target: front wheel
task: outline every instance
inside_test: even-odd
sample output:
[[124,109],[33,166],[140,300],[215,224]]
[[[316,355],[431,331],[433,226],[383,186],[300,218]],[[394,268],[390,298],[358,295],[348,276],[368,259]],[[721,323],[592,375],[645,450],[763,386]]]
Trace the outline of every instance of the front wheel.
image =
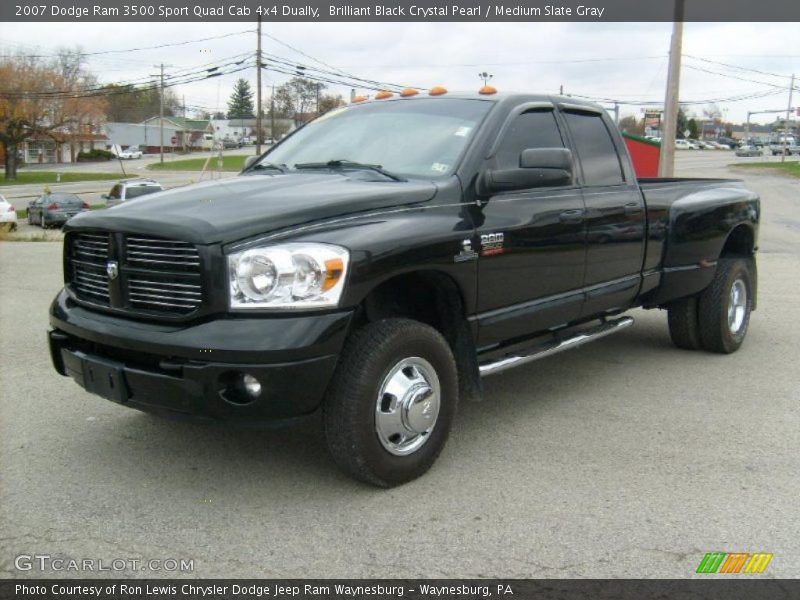
[[389,319],[368,324],[352,334],[346,343],[325,400],[324,409],[325,434],[329,450],[338,466],[357,479],[382,487],[392,487],[417,478],[429,469],[445,445],[456,410],[458,398],[458,381],[455,361],[449,346],[440,333],[430,326],[408,319]]
[[731,353],[739,349],[747,333],[753,303],[755,264],[753,258],[720,258],[714,277],[710,285],[700,294],[698,304],[698,317],[700,340],[705,350],[722,353]]
[[40,218],[40,225],[42,229],[46,229],[46,223],[44,214],[42,214]]

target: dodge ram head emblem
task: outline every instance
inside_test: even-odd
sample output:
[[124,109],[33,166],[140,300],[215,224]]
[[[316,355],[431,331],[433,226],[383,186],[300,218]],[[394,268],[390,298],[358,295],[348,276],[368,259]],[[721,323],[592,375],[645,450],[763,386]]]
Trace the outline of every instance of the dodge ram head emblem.
[[118,274],[118,263],[115,261],[109,261],[106,266],[106,270],[109,280],[113,280],[117,278]]

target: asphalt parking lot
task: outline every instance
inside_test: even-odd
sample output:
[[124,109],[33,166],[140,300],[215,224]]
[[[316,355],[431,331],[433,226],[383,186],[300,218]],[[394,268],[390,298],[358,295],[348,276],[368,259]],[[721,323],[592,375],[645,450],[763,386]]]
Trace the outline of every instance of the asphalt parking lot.
[[[700,169],[681,156],[679,174],[742,177],[762,196],[763,215],[759,262],[759,305],[743,348],[730,357],[682,351],[671,346],[664,312],[636,310],[636,326],[589,345],[486,380],[485,401],[462,405],[449,442],[433,470],[417,481],[385,492],[361,485],[340,474],[326,454],[316,419],[289,429],[261,432],[170,422],[132,411],[88,394],[52,370],[46,346],[47,306],[61,285],[60,243],[0,243],[0,472],[0,577],[78,576],[74,573],[15,569],[15,556],[40,554],[73,559],[194,559],[193,577],[691,577],[706,551],[774,553],[764,577],[800,576],[798,505],[800,494],[800,380],[797,374],[800,305],[797,300],[800,265],[800,182],[780,175],[726,170],[730,155]],[[99,575],[162,576],[167,574],[127,570]]]

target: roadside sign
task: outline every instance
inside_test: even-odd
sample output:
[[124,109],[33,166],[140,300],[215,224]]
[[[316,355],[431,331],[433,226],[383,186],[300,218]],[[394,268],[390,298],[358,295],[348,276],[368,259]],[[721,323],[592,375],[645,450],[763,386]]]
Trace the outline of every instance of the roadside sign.
[[689,129],[687,129],[683,131],[684,137],[688,138],[690,134],[691,133]]
[[173,136],[172,138],[171,136],[171,143],[172,145],[176,145],[177,143],[177,137]]

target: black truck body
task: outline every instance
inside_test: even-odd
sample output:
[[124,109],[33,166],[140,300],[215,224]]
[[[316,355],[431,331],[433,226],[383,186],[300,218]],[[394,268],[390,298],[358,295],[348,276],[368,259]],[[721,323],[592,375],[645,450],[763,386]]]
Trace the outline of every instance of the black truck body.
[[[447,94],[372,100],[325,116],[286,138],[236,177],[165,191],[109,210],[82,214],[67,223],[64,256],[65,287],[51,305],[49,334],[54,367],[90,391],[134,408],[170,415],[258,424],[306,415],[325,405],[327,437],[337,462],[358,478],[385,486],[403,482],[427,470],[443,444],[457,399],[481,395],[480,376],[605,335],[632,322],[619,314],[638,306],[670,309],[670,329],[677,346],[731,352],[741,344],[756,297],[755,253],[760,210],[758,196],[733,179],[636,179],[621,136],[603,109],[569,98],[521,94],[483,96]],[[430,142],[446,159],[431,162],[429,175],[343,160],[341,154],[319,155],[313,164],[285,164],[285,157],[305,153],[339,123],[358,123],[357,118],[383,123],[445,123],[460,111],[472,118]],[[263,305],[244,297],[241,287],[271,279],[285,243],[291,252],[323,252],[311,277],[330,277],[338,295],[334,304],[320,294],[307,306],[277,299]],[[429,349],[432,356],[403,368],[403,335],[414,360]],[[358,147],[389,143],[400,134],[392,128],[383,140],[363,139]],[[400,138],[404,156],[414,153],[419,138]],[[306,258],[291,254],[296,281]],[[375,415],[355,414],[379,396]],[[240,258],[254,248],[251,277]],[[394,396],[383,388],[397,380],[406,386]],[[394,364],[407,372],[407,385],[392,370]],[[245,373],[258,381],[258,387],[243,386]],[[264,258],[258,248],[280,249]],[[394,335],[399,341],[380,358]],[[327,249],[343,252],[341,264]]]

